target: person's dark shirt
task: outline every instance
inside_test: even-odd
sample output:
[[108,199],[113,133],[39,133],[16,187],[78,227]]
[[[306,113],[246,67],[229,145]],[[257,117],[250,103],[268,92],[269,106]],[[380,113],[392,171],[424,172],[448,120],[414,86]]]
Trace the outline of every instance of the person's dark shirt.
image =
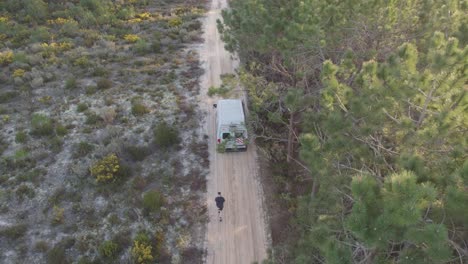
[[225,201],[224,197],[220,196],[219,196],[215,198],[215,201],[218,208],[223,208],[223,205]]

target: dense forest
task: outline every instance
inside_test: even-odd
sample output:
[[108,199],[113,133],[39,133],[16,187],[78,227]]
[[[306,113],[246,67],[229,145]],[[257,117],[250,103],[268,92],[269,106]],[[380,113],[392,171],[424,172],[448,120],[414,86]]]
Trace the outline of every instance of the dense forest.
[[239,55],[243,66],[239,77],[248,91],[252,111],[249,122],[256,135],[261,150],[268,159],[272,181],[277,191],[271,202],[281,206],[270,211],[273,243],[269,262],[277,263],[468,263],[468,163],[467,156],[468,102],[467,92],[468,32],[468,2],[463,0],[434,1],[428,0],[359,1],[355,0],[231,0],[231,9],[223,12],[223,22],[218,24],[227,48]]

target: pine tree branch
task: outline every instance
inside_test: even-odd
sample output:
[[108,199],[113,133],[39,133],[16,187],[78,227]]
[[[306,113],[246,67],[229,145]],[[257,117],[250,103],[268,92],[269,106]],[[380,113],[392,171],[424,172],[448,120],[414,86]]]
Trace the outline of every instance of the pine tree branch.
[[354,203],[354,198],[348,194],[347,194],[339,189],[340,188],[334,187],[334,189],[343,195],[347,197],[350,201]]
[[346,113],[348,113],[348,110],[343,103],[340,97],[336,92],[335,95],[338,100],[340,108]]
[[268,141],[284,142],[288,142],[288,140],[286,139],[273,137],[269,136],[261,135],[255,135],[255,138],[258,138]]
[[434,80],[433,85],[432,89],[429,92],[429,93],[426,97],[423,108],[422,113],[421,112],[418,122],[417,120],[417,125],[416,125],[418,129],[420,128],[424,119],[425,119],[427,108],[429,104],[429,103],[432,99],[432,95],[433,93],[436,89],[437,88],[435,84],[437,82],[435,81]]
[[295,162],[301,167],[311,174],[313,172],[308,168],[307,167],[307,166],[303,164],[299,161],[298,160],[293,158],[294,157],[288,157]]
[[392,116],[388,113],[386,109],[383,109],[383,111],[387,116],[388,117],[393,121],[399,125],[401,125],[401,121]]
[[457,252],[461,264],[465,263],[463,261],[464,258],[468,257],[468,250],[463,248],[455,242],[452,240],[448,239],[448,241]]

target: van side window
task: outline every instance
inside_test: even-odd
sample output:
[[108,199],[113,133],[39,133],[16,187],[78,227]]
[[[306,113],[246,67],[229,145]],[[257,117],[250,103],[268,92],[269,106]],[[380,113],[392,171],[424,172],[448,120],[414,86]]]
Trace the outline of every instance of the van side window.
[[222,135],[222,139],[226,139],[230,138],[230,133],[223,133]]

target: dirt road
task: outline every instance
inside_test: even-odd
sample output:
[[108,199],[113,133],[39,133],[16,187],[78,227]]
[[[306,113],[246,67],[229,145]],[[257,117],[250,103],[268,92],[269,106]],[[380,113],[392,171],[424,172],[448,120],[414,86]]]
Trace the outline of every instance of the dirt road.
[[[200,50],[200,58],[205,69],[205,73],[201,81],[201,103],[207,115],[203,133],[209,135],[210,169],[207,185],[207,198],[210,221],[208,225],[205,246],[207,250],[206,263],[211,264],[248,264],[258,261],[259,263],[266,258],[266,250],[268,243],[264,214],[262,207],[263,196],[257,175],[258,167],[256,159],[256,149],[254,144],[250,144],[247,152],[221,154],[216,152],[215,123],[216,112],[212,105],[216,100],[205,95],[209,86],[217,86],[221,84],[220,75],[226,73],[233,73],[238,64],[236,60],[231,59],[231,55],[224,50],[224,45],[219,36],[216,26],[216,20],[220,18],[220,10],[227,7],[226,0],[212,0],[211,10],[207,15],[204,22],[204,37],[205,41]],[[224,209],[222,213],[223,221],[219,223],[216,206],[214,200],[218,191],[222,193],[226,200]],[[239,97],[244,97],[243,93]]]

